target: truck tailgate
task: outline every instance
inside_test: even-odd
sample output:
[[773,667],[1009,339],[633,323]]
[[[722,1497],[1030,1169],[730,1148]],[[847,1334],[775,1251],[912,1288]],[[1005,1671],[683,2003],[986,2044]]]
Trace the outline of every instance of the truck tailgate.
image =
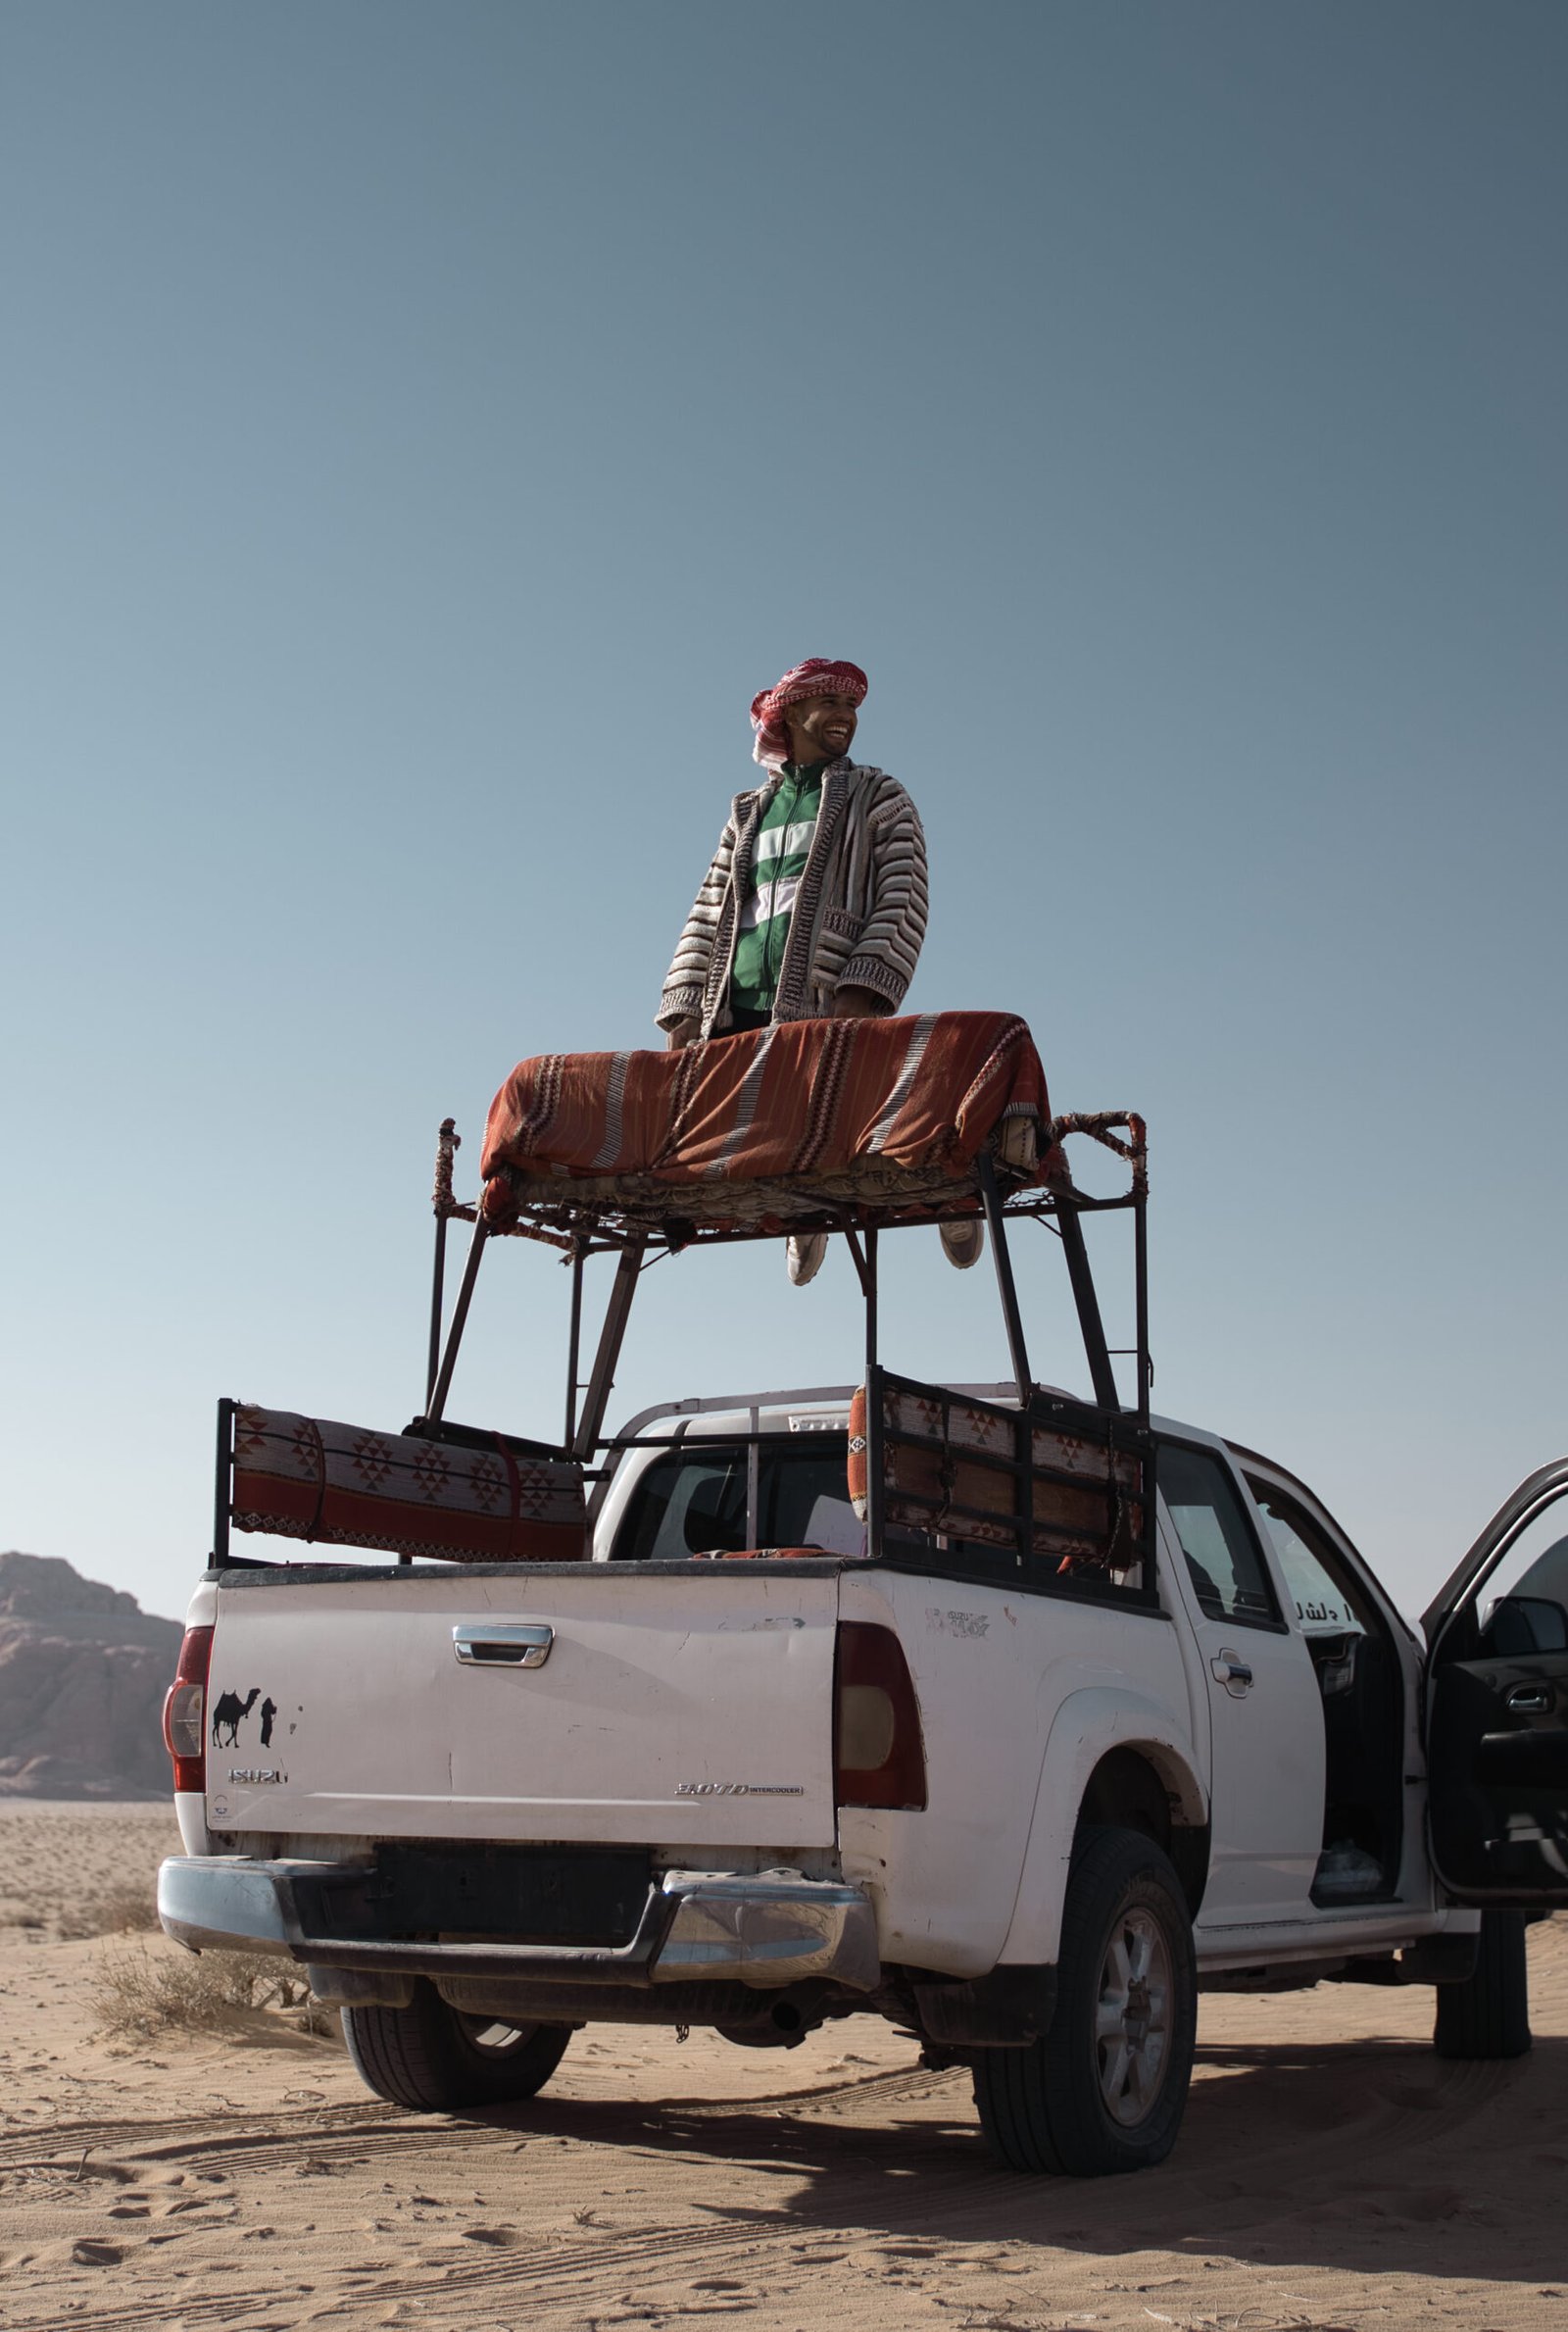
[[228,1573],[221,1579],[209,1687],[208,1819],[213,1831],[761,1847],[831,1846],[835,1836],[832,1694],[839,1576],[830,1566],[713,1564],[359,1573]]

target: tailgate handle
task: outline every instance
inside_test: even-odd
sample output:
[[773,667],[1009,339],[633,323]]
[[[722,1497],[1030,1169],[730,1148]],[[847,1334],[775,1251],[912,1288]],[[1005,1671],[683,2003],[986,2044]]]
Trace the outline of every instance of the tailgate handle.
[[454,1625],[452,1633],[455,1655],[461,1664],[504,1664],[533,1669],[542,1666],[549,1658],[555,1634],[551,1625],[514,1623],[506,1625]]

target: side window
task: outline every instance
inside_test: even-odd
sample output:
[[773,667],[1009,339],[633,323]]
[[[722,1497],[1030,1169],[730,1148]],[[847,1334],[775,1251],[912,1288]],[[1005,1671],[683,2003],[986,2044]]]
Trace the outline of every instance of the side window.
[[1224,1465],[1205,1452],[1162,1441],[1157,1453],[1157,1483],[1180,1541],[1201,1609],[1207,1616],[1255,1625],[1277,1623],[1281,1617],[1256,1540]]
[[1263,1515],[1303,1633],[1309,1637],[1318,1634],[1366,1634],[1370,1628],[1360,1593],[1345,1575],[1345,1567],[1309,1514],[1271,1484],[1249,1475],[1249,1486]]
[[1568,1494],[1564,1494],[1536,1511],[1517,1530],[1500,1558],[1472,1595],[1469,1622],[1480,1655],[1504,1660],[1568,1650]]

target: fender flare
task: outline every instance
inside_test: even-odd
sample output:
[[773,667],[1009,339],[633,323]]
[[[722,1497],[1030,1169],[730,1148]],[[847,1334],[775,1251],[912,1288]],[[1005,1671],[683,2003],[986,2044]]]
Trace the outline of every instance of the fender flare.
[[1107,1752],[1119,1748],[1139,1750],[1153,1766],[1173,1800],[1173,1821],[1182,1827],[1204,1828],[1209,1820],[1209,1799],[1198,1749],[1186,1724],[1167,1706],[1120,1685],[1086,1686],[1064,1699],[1050,1728],[1042,1762],[1013,1912],[999,1961],[1052,1964],[1057,1960],[1067,1874],[1079,1813],[1092,1773]]

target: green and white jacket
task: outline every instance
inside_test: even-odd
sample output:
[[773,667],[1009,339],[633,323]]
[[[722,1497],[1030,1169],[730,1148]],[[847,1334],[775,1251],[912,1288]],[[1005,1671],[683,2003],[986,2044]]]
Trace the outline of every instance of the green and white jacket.
[[[778,1021],[826,1017],[840,984],[869,990],[891,1015],[903,1004],[923,942],[928,911],[925,842],[918,815],[906,790],[888,772],[842,758],[826,767],[815,829],[797,892],[771,1017]],[[758,827],[780,778],[776,776],[737,797],[680,939],[663,989],[656,1023],[666,1030],[683,1018],[698,1017],[705,1038],[730,1026],[729,992],[742,902],[750,885]]]

